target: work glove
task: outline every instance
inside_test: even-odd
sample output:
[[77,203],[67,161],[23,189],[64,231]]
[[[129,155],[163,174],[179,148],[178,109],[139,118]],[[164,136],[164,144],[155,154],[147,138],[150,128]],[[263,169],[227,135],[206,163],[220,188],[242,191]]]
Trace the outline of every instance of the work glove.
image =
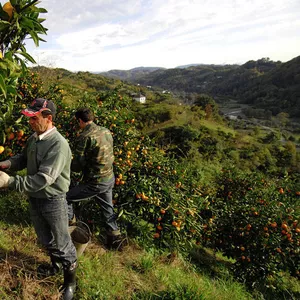
[[9,160],[5,160],[5,161],[0,162],[0,170],[3,169],[7,169],[11,167],[11,162]]
[[2,171],[0,171],[0,188],[7,188],[8,186],[9,181],[10,177],[9,175]]

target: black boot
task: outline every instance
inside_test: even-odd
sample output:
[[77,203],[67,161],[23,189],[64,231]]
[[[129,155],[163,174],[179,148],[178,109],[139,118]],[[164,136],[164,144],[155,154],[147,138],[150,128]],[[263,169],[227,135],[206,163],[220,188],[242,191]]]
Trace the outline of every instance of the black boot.
[[116,235],[107,234],[107,248],[110,250],[115,250],[122,251],[123,247],[128,245],[128,243],[127,238],[120,234]]
[[51,262],[51,264],[42,264],[37,267],[37,272],[39,277],[43,278],[56,275],[57,274],[61,271],[62,267],[62,265],[58,262],[56,260],[53,256],[50,256]]
[[72,300],[74,296],[76,288],[76,273],[77,263],[75,262],[68,267],[64,268],[64,281],[63,285],[61,289],[62,293],[62,299],[65,300]]

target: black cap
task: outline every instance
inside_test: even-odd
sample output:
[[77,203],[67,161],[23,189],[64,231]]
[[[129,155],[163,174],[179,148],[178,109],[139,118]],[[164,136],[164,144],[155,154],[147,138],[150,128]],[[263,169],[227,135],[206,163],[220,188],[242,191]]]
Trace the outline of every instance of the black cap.
[[41,98],[37,98],[32,102],[30,106],[23,110],[22,109],[22,114],[24,114],[26,116],[30,117],[34,116],[43,111],[50,111],[52,115],[55,115],[56,113],[56,107],[52,100],[48,100]]

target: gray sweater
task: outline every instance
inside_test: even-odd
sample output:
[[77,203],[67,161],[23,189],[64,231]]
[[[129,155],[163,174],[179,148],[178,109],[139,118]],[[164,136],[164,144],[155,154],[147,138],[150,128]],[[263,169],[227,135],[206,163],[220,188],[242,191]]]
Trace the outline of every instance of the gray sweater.
[[9,178],[9,188],[14,189],[18,191],[27,193],[30,197],[39,198],[48,198],[52,196],[63,194],[67,192],[70,184],[70,168],[72,156],[70,148],[68,143],[60,133],[55,128],[40,140],[33,135],[28,139],[25,147],[21,153],[9,159],[11,163],[10,170],[21,170],[27,168],[27,176],[21,176],[17,175]]

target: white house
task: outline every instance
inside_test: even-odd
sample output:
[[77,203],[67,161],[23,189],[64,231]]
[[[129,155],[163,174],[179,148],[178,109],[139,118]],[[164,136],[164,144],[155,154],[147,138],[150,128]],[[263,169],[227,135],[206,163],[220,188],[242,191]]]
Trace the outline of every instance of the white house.
[[140,94],[136,95],[133,97],[134,100],[140,103],[145,103],[146,101],[146,97],[144,95]]

